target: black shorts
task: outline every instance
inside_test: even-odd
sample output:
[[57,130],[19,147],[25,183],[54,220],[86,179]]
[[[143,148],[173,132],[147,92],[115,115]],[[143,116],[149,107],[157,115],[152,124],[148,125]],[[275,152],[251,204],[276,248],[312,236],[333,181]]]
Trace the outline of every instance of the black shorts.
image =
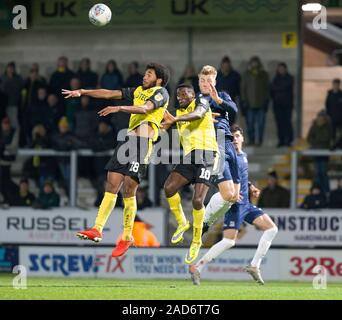
[[189,155],[185,156],[181,164],[176,165],[173,171],[178,173],[187,179],[191,184],[202,183],[209,186],[214,175],[217,174],[218,164],[219,159],[218,157],[218,153],[214,151],[198,150],[193,150]]
[[114,153],[112,157],[107,164],[105,168],[107,171],[119,173],[123,175],[133,177],[139,184],[140,179],[144,178],[146,174],[146,170],[149,162],[153,147],[152,143],[152,139],[142,137],[134,136],[126,136],[125,141],[120,141],[116,147]]

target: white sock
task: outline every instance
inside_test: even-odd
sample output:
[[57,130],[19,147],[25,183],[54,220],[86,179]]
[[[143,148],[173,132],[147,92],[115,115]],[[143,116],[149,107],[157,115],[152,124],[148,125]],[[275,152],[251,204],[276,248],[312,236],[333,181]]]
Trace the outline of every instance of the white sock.
[[198,262],[196,265],[197,269],[200,273],[206,264],[207,264],[220,255],[226,250],[234,246],[235,245],[235,241],[230,239],[224,238],[219,242],[217,243],[212,247],[210,249]]
[[276,226],[272,228],[265,231],[259,241],[258,247],[256,251],[253,259],[251,263],[251,266],[255,267],[260,268],[261,262],[264,257],[269,249],[273,240],[276,235],[278,231],[278,229]]
[[211,197],[210,201],[206,207],[205,217],[204,219],[204,223],[206,223],[210,226],[215,222],[229,210],[232,205],[232,203],[224,200],[219,192],[218,192]]

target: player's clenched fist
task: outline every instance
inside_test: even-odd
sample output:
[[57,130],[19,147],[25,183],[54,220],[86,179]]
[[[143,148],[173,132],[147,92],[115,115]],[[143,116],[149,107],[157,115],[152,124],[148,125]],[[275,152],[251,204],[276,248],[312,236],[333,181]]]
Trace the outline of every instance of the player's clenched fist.
[[260,195],[260,193],[261,191],[253,185],[250,186],[250,191],[252,195],[255,199],[258,199]]

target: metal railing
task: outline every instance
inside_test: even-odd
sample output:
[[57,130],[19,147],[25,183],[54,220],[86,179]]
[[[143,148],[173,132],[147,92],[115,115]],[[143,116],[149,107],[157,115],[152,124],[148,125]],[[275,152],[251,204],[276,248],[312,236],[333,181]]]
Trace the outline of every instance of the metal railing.
[[[88,149],[75,150],[71,151],[57,151],[49,149],[42,150],[26,149],[18,149],[18,155],[23,156],[39,156],[62,157],[70,157],[70,165],[69,206],[74,207],[76,206],[77,194],[77,179],[78,157],[92,157],[111,156],[113,152],[112,151],[98,152],[94,152]],[[290,200],[291,209],[297,209],[298,184],[298,173],[299,157],[302,156],[342,156],[342,150],[332,151],[315,149],[317,150],[300,150],[292,151],[291,156],[291,202]],[[156,200],[156,167],[151,163],[149,166],[148,183],[149,187],[148,191],[149,198],[155,206]]]
[[291,203],[291,209],[296,209],[297,207],[298,185],[298,175],[299,157],[302,156],[313,156],[311,157],[320,156],[329,156],[327,157],[336,156],[342,156],[342,150],[338,150],[334,151],[319,149],[311,149],[309,150],[298,150],[292,151],[291,156],[291,200],[290,205]]
[[[69,206],[76,207],[77,201],[77,181],[78,161],[78,157],[96,157],[111,156],[114,151],[94,152],[89,149],[84,149],[68,151],[58,151],[50,149],[39,150],[31,149],[19,149],[17,154],[20,156],[38,156],[61,157],[70,157],[70,173],[69,196]],[[154,206],[156,202],[155,191],[156,172],[155,167],[152,163],[149,167],[149,173],[148,177],[149,187],[149,197]]]

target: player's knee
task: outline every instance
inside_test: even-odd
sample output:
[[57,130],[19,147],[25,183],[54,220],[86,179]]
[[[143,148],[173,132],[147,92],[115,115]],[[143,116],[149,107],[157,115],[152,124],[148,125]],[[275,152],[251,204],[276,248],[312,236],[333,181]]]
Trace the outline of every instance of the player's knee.
[[198,196],[197,197],[195,196],[192,201],[193,208],[196,210],[199,210],[203,208],[204,199],[202,197]]
[[137,185],[135,184],[125,183],[124,189],[123,192],[123,197],[126,198],[134,197],[136,193]]
[[109,181],[106,182],[105,191],[107,192],[115,194],[118,192],[117,187],[114,185]]
[[164,189],[165,195],[168,199],[169,198],[175,195],[177,191],[172,183],[167,183],[164,185]]
[[225,237],[224,239],[223,237],[223,240],[227,247],[230,248],[234,247],[236,243],[236,240],[234,239],[229,238]]
[[127,190],[127,188],[123,193],[123,198],[130,198],[135,196],[135,191],[130,189]]
[[221,195],[224,201],[231,202],[235,202],[234,200],[235,196],[234,192],[229,190],[230,191],[227,191],[222,194]]
[[278,227],[274,224],[272,228],[268,229],[271,233],[272,232],[273,235],[275,236],[278,232]]

